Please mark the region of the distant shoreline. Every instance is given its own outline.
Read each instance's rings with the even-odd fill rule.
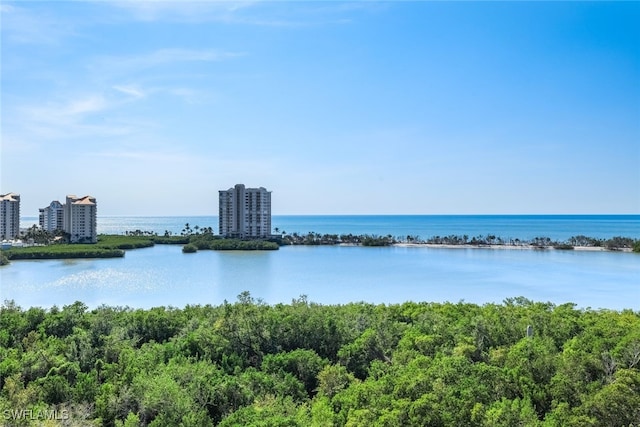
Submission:
[[[572,248],[561,249],[550,246],[541,247],[533,245],[479,245],[463,244],[459,245],[445,244],[417,243],[396,243],[392,246],[401,247],[432,248],[441,249],[481,249],[504,250],[538,250],[543,251],[548,250],[565,251],[569,251],[573,250],[578,251],[601,252],[627,252],[632,253],[632,248],[624,248],[610,249],[605,247],[583,246],[575,246]]]
[[[583,235],[575,236],[563,241],[557,241],[547,237],[538,237],[530,240],[510,239],[506,240],[494,235],[479,235],[471,238],[467,235],[434,236],[425,240],[417,236],[395,237],[389,234],[385,236],[366,234],[323,234],[312,232],[303,235],[296,233],[273,234],[261,239],[249,240],[228,239],[213,234],[211,227],[201,228],[197,226],[191,228],[187,222],[180,235],[173,235],[167,231],[161,236],[154,232],[141,230],[127,231],[124,235],[108,234],[100,234],[96,244],[58,244],[53,234],[39,231],[35,226],[23,236],[23,240],[17,248],[11,243],[6,249],[4,241],[0,258],[0,265],[6,265],[11,260],[91,258],[124,257],[125,250],[151,246],[158,244],[183,244],[182,253],[191,253],[204,249],[218,250],[276,250],[282,246],[345,246],[453,249],[527,250],[534,251],[545,251],[550,250],[592,252],[613,252],[640,253],[640,240],[629,237],[615,237],[608,239],[591,238]]]
[[[640,252],[640,240],[628,237],[614,237],[610,239],[598,239],[585,236],[576,236],[563,241],[556,241],[546,237],[540,237],[528,240],[512,239],[506,240],[493,235],[470,237],[466,235],[435,236],[428,239],[421,239],[416,236],[409,235],[404,238],[397,238],[390,235],[383,236],[375,235],[349,235],[324,234],[310,232],[304,236],[296,233],[284,235],[278,238],[280,245],[332,245],[378,247],[389,246],[452,249],[486,249],[509,250],[569,250],[600,252]]]
[[[568,241],[573,236],[590,236],[590,240],[604,242],[618,236],[627,236],[637,241],[640,237],[640,215],[630,214],[580,214],[510,215],[272,215],[272,228],[273,234],[305,236],[311,231],[317,236],[393,236],[394,243],[477,244],[513,244],[518,245],[533,244],[540,247],[539,236],[551,242],[572,244],[576,246],[593,246],[592,242]],[[123,235],[130,231],[141,230],[146,233],[180,235],[188,224],[193,228],[198,226],[217,230],[218,216],[98,216],[97,234]],[[27,230],[28,226],[37,225],[37,217],[21,217],[22,221],[32,219],[30,223],[21,223],[21,230]],[[496,237],[495,241],[483,241],[490,236]],[[453,242],[446,241],[452,236],[459,238]],[[333,237],[333,243],[342,243],[339,238]],[[464,242],[464,235],[469,235],[469,242]],[[477,241],[472,242],[474,235]]]

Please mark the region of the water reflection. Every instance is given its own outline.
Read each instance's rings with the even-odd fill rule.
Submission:
[[[233,251],[216,253],[218,259],[219,265],[216,283],[219,290],[219,294],[228,300],[234,301],[239,294],[244,291],[248,291],[255,295],[260,295],[268,301],[271,296],[272,275],[271,266],[271,258],[279,254],[269,251],[265,252],[259,251],[251,252]]]

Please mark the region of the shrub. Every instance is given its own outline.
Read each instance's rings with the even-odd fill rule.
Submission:
[[[183,246],[182,251],[184,253],[193,253],[197,252],[198,248],[195,245],[191,244],[187,244]]]
[[[154,243],[159,244],[185,244],[189,243],[189,236],[164,236],[162,237],[158,236],[153,238]]]
[[[626,237],[617,236],[610,239],[605,242],[607,248],[612,249],[631,248],[634,244],[633,239]]]
[[[211,241],[209,245],[209,249],[216,250],[278,250],[279,248],[278,243],[260,240],[250,240],[246,241],[235,239],[220,239]]]
[[[553,246],[555,247],[553,248],[560,250],[573,250],[574,248],[574,246],[569,244],[558,244]]]

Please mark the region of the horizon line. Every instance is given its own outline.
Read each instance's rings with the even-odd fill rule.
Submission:
[[[427,213],[373,213],[369,214],[359,213],[334,213],[330,214],[322,213],[303,214],[299,213],[285,213],[283,214],[272,214],[272,217],[283,216],[306,216],[310,217],[317,216],[350,216],[354,217],[373,216],[640,216],[640,213]],[[107,215],[98,215],[98,217],[105,218],[117,218],[130,217],[146,218],[189,217],[217,217],[220,215],[194,214],[149,215],[141,214],[109,214]],[[20,216],[20,218],[38,218],[37,215]]]

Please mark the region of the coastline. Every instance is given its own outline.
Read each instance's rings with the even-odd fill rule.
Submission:
[[[552,241],[563,242],[573,236],[588,236],[595,239],[604,240],[619,236],[640,238],[640,215],[626,214],[556,215],[541,215],[272,215],[272,226],[290,234],[296,233],[302,236],[311,231],[321,234],[333,234],[374,235],[385,236],[390,234],[396,238],[411,235],[424,240],[432,236],[467,235],[471,237],[491,234],[507,240],[518,238],[524,241],[540,237],[549,237]],[[139,230],[151,231],[161,236],[168,230],[174,235],[179,235],[186,224],[215,227],[217,233],[218,216],[214,215],[206,216],[104,216],[98,215],[98,234],[122,234],[126,231]],[[38,223],[38,217],[21,217],[22,230]]]
[[[502,250],[550,250],[569,251],[573,250],[578,251],[603,252],[625,252],[632,253],[632,248],[609,249],[604,247],[584,246],[576,246],[571,249],[560,249],[549,246],[541,247],[533,245],[479,245],[463,244],[459,245],[445,244],[419,243],[396,243],[391,246],[403,247],[453,249],[479,249]]]

